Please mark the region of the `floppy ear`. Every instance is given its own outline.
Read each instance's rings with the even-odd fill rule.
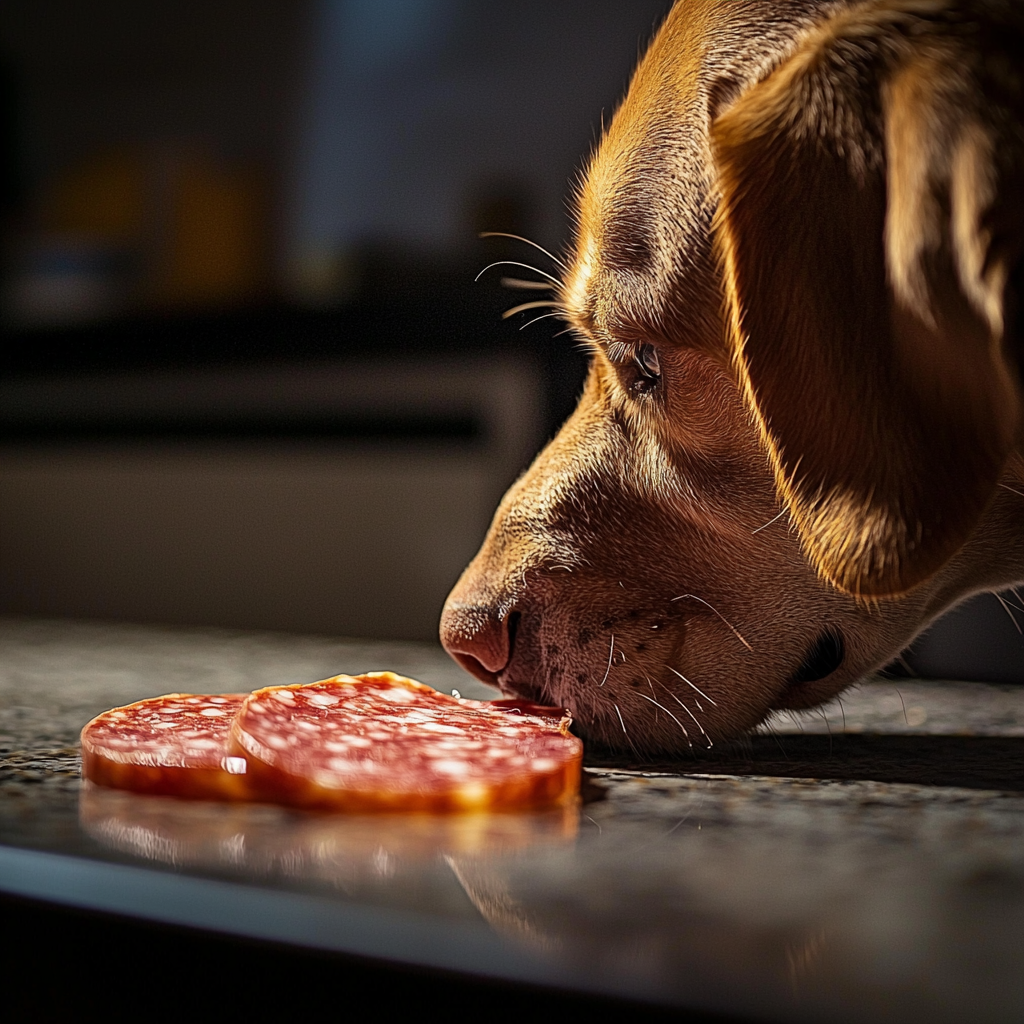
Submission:
[[[864,4],[812,31],[782,67],[740,97],[711,127],[721,193],[716,230],[724,267],[733,349],[743,388],[767,446],[779,488],[814,565],[845,592],[872,597],[900,594],[930,576],[963,545],[990,500],[1016,436],[1019,416],[1018,355],[1004,340],[1004,294],[1021,238],[1019,207],[1020,153],[1004,148],[971,69],[972,56],[942,26],[899,11],[930,6],[909,2]]]

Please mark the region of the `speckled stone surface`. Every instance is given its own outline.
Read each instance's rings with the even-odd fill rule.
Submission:
[[[1020,1021],[1024,1015],[1024,688],[870,680],[822,714],[773,721],[763,735],[679,763],[639,765],[590,750],[583,806],[549,814],[449,819],[305,815],[271,807],[190,803],[81,786],[76,737],[89,717],[112,706],[168,691],[223,692],[386,667],[467,696],[491,696],[433,647],[280,635],[0,619],[0,890],[5,851],[65,854],[92,863],[145,867],[154,878],[227,880],[244,892],[313,894],[321,907],[370,909],[375,915],[414,914],[427,930],[459,927],[495,953],[493,972],[502,977],[503,963],[536,964],[539,977],[575,988],[780,1021]]]

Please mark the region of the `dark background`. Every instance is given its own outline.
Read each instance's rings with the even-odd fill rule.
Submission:
[[[570,237],[567,197],[653,28],[670,5],[666,0],[526,0],[508,5],[460,0],[159,0],[7,0],[0,9],[0,215],[2,219],[0,405],[0,611],[303,630],[394,638],[433,639],[443,597],[479,544],[499,495],[572,408],[586,364],[556,321],[500,316],[524,296],[500,287],[501,267],[473,280],[490,261],[512,258],[550,270],[548,257],[520,242],[476,237],[484,229],[524,234],[557,254]],[[1024,654],[1012,596],[979,598],[915,646],[904,666],[922,675],[1024,680]]]

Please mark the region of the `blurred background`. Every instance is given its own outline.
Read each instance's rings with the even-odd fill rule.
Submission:
[[[477,548],[500,495],[572,409],[586,365],[556,320],[500,319],[524,294],[500,288],[501,267],[473,279],[491,261],[509,258],[551,270],[545,255],[511,239],[478,239],[481,230],[523,234],[556,254],[567,242],[572,184],[669,0],[520,0],[515,5],[449,0],[3,0],[0,20],[0,612],[299,630],[381,638],[434,639],[443,598]],[[908,651],[905,665],[922,674],[1024,681],[1023,613],[1013,595],[977,599]]]

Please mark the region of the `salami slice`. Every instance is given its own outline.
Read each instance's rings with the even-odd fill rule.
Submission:
[[[168,694],[104,712],[85,725],[81,735],[83,778],[100,785],[146,793],[210,799],[246,799],[251,797],[246,783],[246,759],[228,750],[230,725],[247,694],[212,695]]]
[[[455,698],[386,671],[354,677],[342,675],[311,684],[264,688],[247,697],[231,726],[232,752],[249,762],[249,782],[262,798],[306,808],[364,811],[394,810],[435,811],[529,808],[569,802],[578,794],[583,743],[567,731],[572,720],[566,711],[518,701],[485,702]]]

